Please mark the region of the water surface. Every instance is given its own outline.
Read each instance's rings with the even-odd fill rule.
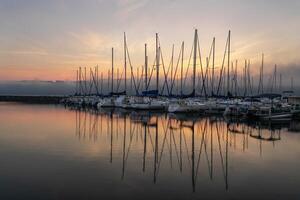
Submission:
[[[300,153],[300,123],[296,122],[282,125],[265,124],[224,119],[216,117],[207,117],[184,115],[168,115],[160,113],[138,112],[127,112],[120,110],[105,110],[98,112],[73,110],[59,106],[41,105],[32,105],[9,103],[0,103],[0,199],[300,199],[300,175],[299,171],[300,161],[299,157]]]

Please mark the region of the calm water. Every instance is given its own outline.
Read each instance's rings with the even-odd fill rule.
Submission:
[[[300,123],[294,122],[283,126],[265,125],[255,123],[249,124],[214,118],[156,114],[114,111],[104,111],[97,114],[89,111],[75,111],[58,106],[40,105],[30,105],[7,103],[0,103],[0,199],[300,199],[300,131]]]

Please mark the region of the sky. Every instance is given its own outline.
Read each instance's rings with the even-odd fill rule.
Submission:
[[[181,42],[185,40],[185,63],[192,48],[194,29],[198,29],[201,50],[203,58],[207,56],[213,37],[216,37],[216,66],[220,66],[228,32],[231,29],[231,56],[232,60],[238,59],[239,69],[243,67],[244,59],[251,59],[251,73],[256,74],[259,70],[261,59],[261,54],[265,53],[265,73],[271,72],[277,63],[279,72],[285,77],[295,76],[295,81],[300,72],[300,0],[294,0],[187,0],[50,0],[0,0],[0,80],[75,80],[77,67],[93,67],[97,65],[106,75],[111,63],[111,47],[115,48],[115,66],[121,70],[123,61],[123,33],[126,32],[131,61],[134,69],[143,65],[144,61],[144,44],[148,43],[149,63],[154,59],[155,33],[159,33],[160,41],[165,63],[169,62],[173,43],[175,47],[175,57],[178,56]]]

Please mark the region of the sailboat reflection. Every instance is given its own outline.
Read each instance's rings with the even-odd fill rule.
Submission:
[[[79,140],[87,140],[95,142],[99,139],[103,142],[109,144],[109,162],[112,163],[114,155],[116,160],[122,157],[121,180],[125,180],[130,154],[134,154],[134,158],[140,155],[141,159],[135,159],[141,163],[141,171],[144,173],[149,170],[153,172],[153,183],[156,184],[160,175],[160,170],[175,169],[179,173],[190,172],[192,189],[195,193],[197,184],[201,178],[208,176],[211,181],[221,177],[216,175],[221,171],[225,189],[229,190],[229,173],[230,153],[237,150],[248,151],[256,151],[259,149],[249,149],[249,139],[253,142],[259,139],[260,143],[259,151],[261,155],[264,142],[276,142],[281,140],[280,129],[274,129],[258,123],[254,124],[232,120],[227,121],[222,118],[208,117],[195,117],[180,115],[168,115],[159,113],[145,112],[122,112],[115,110],[103,110],[95,112],[75,110],[76,124],[76,128],[75,133]],[[163,171],[162,176],[167,172]]]

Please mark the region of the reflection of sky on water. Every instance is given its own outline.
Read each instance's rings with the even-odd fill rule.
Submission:
[[[117,197],[130,198],[159,198],[163,199],[167,196],[175,198],[256,198],[261,197],[280,198],[282,194],[291,198],[299,198],[298,190],[300,179],[299,172],[300,135],[294,132],[290,132],[291,126],[287,125],[280,130],[278,126],[272,130],[268,129],[269,125],[239,123],[233,122],[229,123],[220,118],[195,118],[173,115],[141,113],[105,112],[95,113],[84,111],[67,110],[61,107],[12,104],[2,104],[0,115],[0,183],[1,197],[6,199],[11,198],[70,198],[74,197],[85,198]]]

